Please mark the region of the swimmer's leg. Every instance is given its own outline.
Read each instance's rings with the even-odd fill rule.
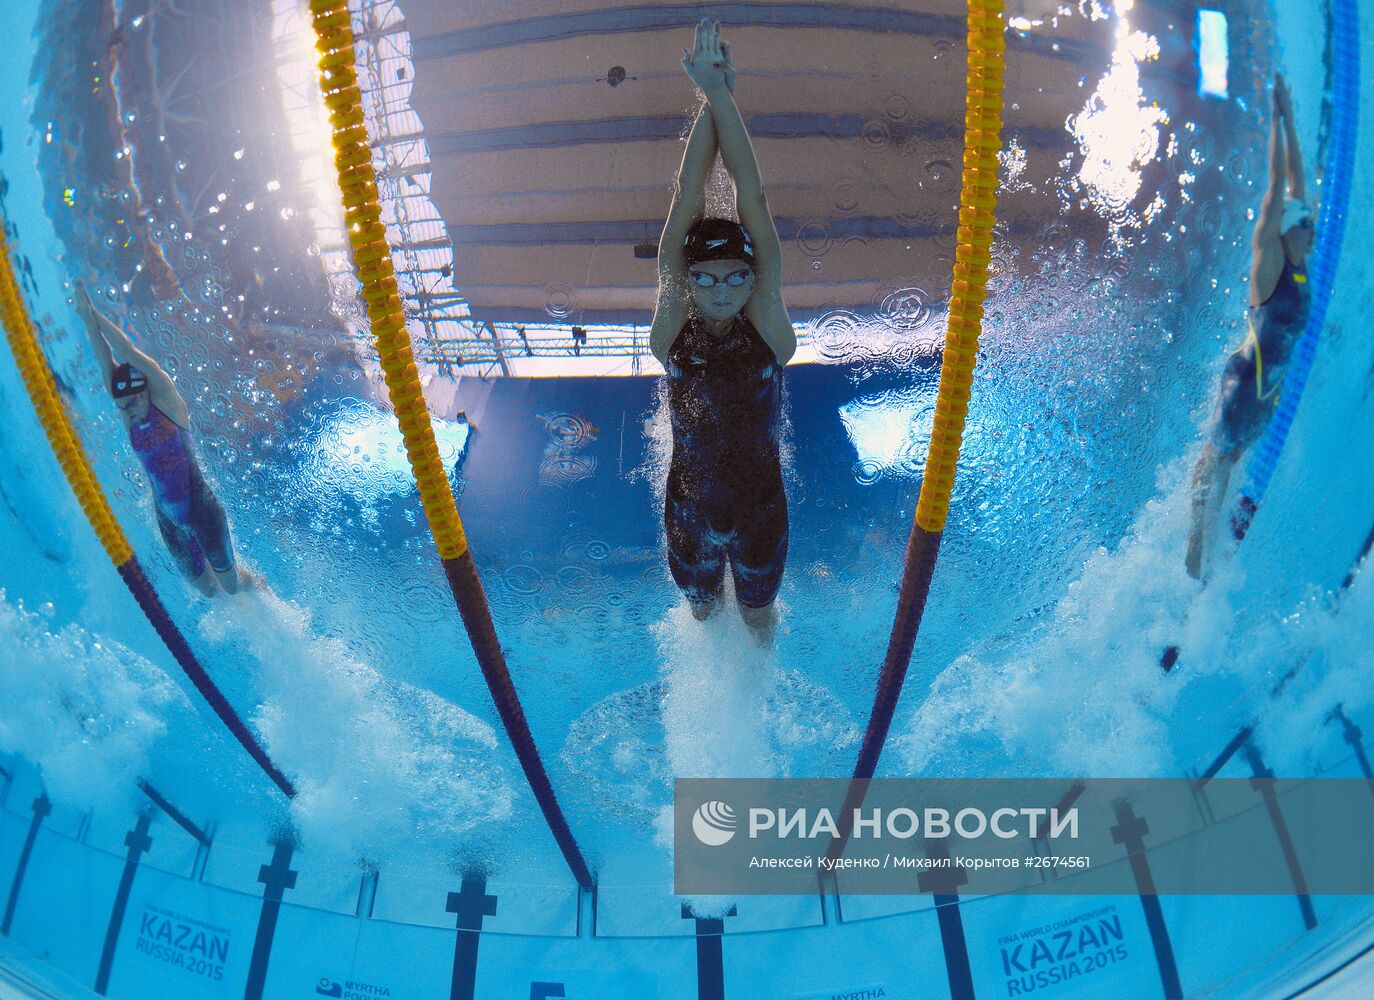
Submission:
[[[695,599],[689,595],[688,602],[694,618],[698,621],[704,621],[714,614],[719,605],[719,595],[705,600]]]
[[[203,477],[197,475],[192,489],[191,508],[191,528],[220,587],[228,594],[237,593],[245,577],[235,560],[231,533],[223,507]]]
[[[1192,498],[1185,566],[1190,577],[1200,580],[1205,544],[1205,530],[1208,514],[1212,506],[1211,501],[1218,457],[1217,449],[1210,440],[1204,447],[1204,451],[1195,468],[1192,479]]]
[[[694,616],[699,622],[708,618],[718,608],[724,574],[724,546],[717,540],[699,506],[680,494],[670,480],[664,515],[668,546],[668,562],[674,581],[686,596]]]
[[[1194,471],[1192,509],[1185,566],[1190,576],[1201,580],[1204,561],[1207,554],[1209,530],[1217,520],[1220,504],[1224,501],[1233,469],[1244,450],[1263,428],[1265,413],[1255,393],[1253,353],[1243,351],[1234,354],[1223,377],[1217,426]]]
[[[782,580],[788,548],[789,530],[785,492],[780,481],[772,497],[751,510],[738,526],[729,550],[730,561],[740,613],[742,618],[761,645],[771,645],[775,635],[777,616],[774,602]]]
[[[771,646],[775,638],[777,619],[776,607],[774,601],[762,607],[756,608],[741,604],[739,608],[742,619],[749,628],[756,641],[763,646]]]
[[[179,571],[192,582],[201,593],[209,598],[216,592],[215,578],[206,561],[201,547],[192,536],[169,519],[158,509],[157,520],[160,533]]]
[[[1194,490],[1188,546],[1185,562],[1189,575],[1195,579],[1202,579],[1202,570],[1208,547],[1210,533],[1219,516],[1219,509],[1227,494],[1232,473],[1242,453],[1240,446],[1223,451],[1210,441],[1206,446],[1194,474]]]
[[[217,592],[216,577],[207,565],[205,570],[192,580],[193,585],[206,597],[214,597]]]

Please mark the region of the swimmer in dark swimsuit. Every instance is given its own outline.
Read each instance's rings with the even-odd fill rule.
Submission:
[[[1253,237],[1248,338],[1230,357],[1222,382],[1212,433],[1194,473],[1192,514],[1186,560],[1187,572],[1201,579],[1208,526],[1215,521],[1233,469],[1244,451],[1260,437],[1273,413],[1291,352],[1306,324],[1310,301],[1305,264],[1315,242],[1313,212],[1306,200],[1304,172],[1288,88],[1281,74],[1275,78],[1269,157],[1269,181]]]
[[[150,357],[135,346],[127,333],[97,310],[83,286],[78,284],[76,293],[78,308],[85,314],[87,333],[102,369],[105,385],[109,388],[127,428],[131,442],[152,487],[160,532],[179,569],[204,595],[213,596],[217,588],[231,594],[252,579],[236,564],[231,536],[224,510],[201,472],[190,437],[188,408],[166,372]]]
[[[761,642],[771,642],[775,620],[774,605],[787,555],[788,523],[779,452],[781,371],[796,349],[796,338],[781,294],[782,248],[765,199],[757,162],[733,94],[735,73],[718,25],[704,20],[697,27],[694,50],[683,54],[683,69],[705,96],[689,137],[659,247],[658,294],[650,340],[652,352],[664,364],[674,444],[665,507],[669,567],[697,619],[704,620],[718,608],[727,560],[731,569],[741,616]],[[705,216],[705,186],[718,149],[734,184],[738,222]]]

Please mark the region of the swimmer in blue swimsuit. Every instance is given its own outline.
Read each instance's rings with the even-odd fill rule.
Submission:
[[[146,473],[152,489],[160,532],[179,569],[204,595],[213,596],[217,589],[232,594],[251,579],[236,563],[230,529],[223,508],[200,470],[189,431],[190,419],[187,406],[163,368],[134,345],[128,334],[96,309],[83,285],[77,284],[77,306],[85,315],[88,336],[101,366],[103,376],[124,421],[133,447]]]
[[[1305,267],[1315,241],[1313,212],[1306,199],[1303,163],[1294,124],[1290,93],[1282,76],[1275,76],[1269,155],[1269,182],[1254,233],[1247,340],[1231,355],[1223,376],[1211,436],[1194,472],[1192,514],[1186,560],[1187,572],[1200,579],[1207,547],[1207,527],[1216,520],[1218,506],[1225,497],[1232,470],[1244,451],[1260,437],[1274,411],[1292,350],[1307,322],[1310,300]]]
[[[757,162],[733,93],[735,77],[728,44],[721,40],[719,25],[704,20],[697,26],[694,50],[683,53],[683,69],[706,96],[689,136],[658,253],[658,294],[649,344],[665,370],[674,446],[665,505],[669,568],[699,621],[718,609],[726,562],[731,567],[740,614],[761,643],[771,643],[775,622],[774,601],[782,579],[788,544],[788,519],[779,452],[782,369],[795,352],[796,339],[781,292],[782,264],[781,245],[765,198]],[[705,217],[705,189],[718,150],[732,179],[739,221]]]

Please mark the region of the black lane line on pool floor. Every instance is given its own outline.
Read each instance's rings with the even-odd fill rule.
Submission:
[[[128,848],[124,867],[116,893],[107,929],[94,987],[96,993],[104,996],[107,992],[117,945],[134,880],[140,865],[140,857],[150,849],[153,840],[147,835],[152,820],[150,811],[146,808],[139,815],[134,827],[126,836],[124,842]]]
[[[1166,1000],[1182,1000],[1183,994],[1171,941],[1151,873],[1143,836],[1149,832],[1149,825],[1143,817],[1137,817],[1130,803],[1122,801],[1115,804],[1118,825],[1111,830],[1114,842],[1125,846],[1150,936]]]
[[[475,1000],[476,973],[480,938],[485,917],[495,915],[497,911],[497,897],[486,892],[487,881],[484,875],[474,873],[463,876],[460,892],[449,892],[445,911],[455,914],[456,934],[450,1000]]]
[[[17,903],[31,855],[42,821],[52,812],[52,805],[45,793],[41,793],[32,803],[33,816],[19,857],[3,917],[0,921],[0,934],[9,935]]]
[[[694,920],[697,970],[697,1000],[725,1000],[723,960],[724,917],[704,918],[696,916],[689,904],[681,904],[681,918]],[[737,916],[737,907],[731,906],[724,916]]]
[[[275,841],[271,863],[260,867],[258,881],[264,884],[264,897],[252,953],[244,996],[245,1000],[262,1000],[266,976],[281,904],[285,891],[295,887],[298,873],[289,867],[294,848],[288,837]]]
[[[1289,829],[1274,788],[1275,774],[1265,763],[1257,747],[1251,742],[1246,742],[1244,752],[1253,773],[1250,784],[1263,799],[1295,889],[1295,893],[1305,926],[1309,930],[1314,929],[1318,922],[1301,865]]]
[[[1352,749],[1360,768],[1370,787],[1371,793],[1374,793],[1374,770],[1371,770],[1371,765],[1363,743],[1363,734],[1361,730],[1345,712],[1343,704],[1338,704],[1328,714],[1327,721],[1338,721],[1342,727],[1344,740]]]
[[[967,874],[961,869],[943,868],[926,870],[918,875],[918,888],[923,892],[932,892],[950,992],[951,1000],[974,1000],[975,994],[966,939],[960,911],[958,888],[968,882]],[[947,861],[950,857],[947,845],[937,842],[927,852],[931,858]]]

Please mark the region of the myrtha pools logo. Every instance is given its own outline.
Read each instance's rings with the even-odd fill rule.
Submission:
[[[717,800],[704,803],[696,810],[692,822],[693,830],[698,840],[707,846],[718,847],[730,841],[735,835],[737,822],[734,810],[726,803]]]

